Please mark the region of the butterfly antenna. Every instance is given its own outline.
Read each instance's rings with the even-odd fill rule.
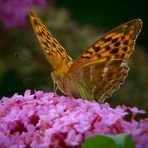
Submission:
[[[49,71],[49,67],[48,67],[44,65],[29,59],[25,57],[19,53],[17,53],[14,51],[13,50],[13,55],[17,58],[22,59],[27,62],[34,64],[45,69],[48,69]]]

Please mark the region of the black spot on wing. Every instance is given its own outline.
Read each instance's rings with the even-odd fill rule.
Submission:
[[[116,38],[112,40],[112,43],[114,43],[118,41],[118,38]]]
[[[53,47],[56,48],[56,44],[54,43],[52,43]]]
[[[107,50],[110,50],[111,49],[109,45],[105,46],[106,51]]]
[[[39,36],[43,36],[44,35],[45,37],[45,32],[44,31],[41,31],[37,32],[38,37]]]
[[[34,24],[35,25],[40,25],[38,21],[37,21],[35,18],[33,22]]]
[[[125,57],[125,53],[124,53],[120,55],[120,58],[124,58]]]
[[[53,39],[53,41],[56,45],[57,43],[56,39]]]
[[[37,32],[37,34],[38,36],[42,36],[42,32]]]
[[[103,57],[99,54],[97,54],[97,57],[99,58]]]
[[[109,56],[108,55],[106,60],[110,60],[112,58]]]
[[[119,55],[117,54],[116,53],[115,58],[119,58]]]
[[[113,39],[110,37],[107,38],[106,37],[104,41],[107,42],[111,41]]]
[[[45,36],[46,35],[44,30],[42,30],[42,34]]]
[[[90,59],[90,56],[88,56],[84,55],[86,56],[82,55],[81,58],[86,59],[84,58],[89,59]]]
[[[61,53],[64,52],[63,48],[61,47],[57,48],[59,49]]]
[[[99,46],[97,47],[93,47],[94,51],[97,52],[102,48]]]
[[[51,37],[51,35],[48,31],[47,33],[47,36],[50,37]]]
[[[47,48],[49,48],[48,44],[46,42],[42,41],[40,42]]]
[[[123,47],[122,50],[126,52],[128,49],[128,47]]]
[[[125,39],[125,36],[122,36],[121,38],[122,40]]]
[[[50,39],[50,38],[47,34],[46,37],[49,41]]]
[[[103,37],[102,36],[101,41],[105,41],[105,37]]]
[[[62,58],[64,58],[59,50],[57,50],[57,51],[61,57]]]
[[[113,45],[116,47],[120,46],[120,42],[117,42]]]
[[[47,39],[46,38],[46,42],[49,44],[51,44],[51,41]]]
[[[118,53],[119,49],[118,48],[114,48],[114,49],[109,52],[111,53]]]
[[[92,55],[94,53],[92,51],[88,51],[88,50],[84,53]]]
[[[123,43],[124,45],[128,45],[129,41],[127,40],[126,39]]]

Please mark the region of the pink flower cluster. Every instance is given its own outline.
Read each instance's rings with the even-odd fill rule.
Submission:
[[[44,0],[0,0],[0,19],[4,24],[7,28],[11,28],[17,26],[24,26],[26,23],[26,16],[27,16],[29,11],[33,6],[37,6],[41,8],[45,7],[46,1]]]
[[[124,106],[118,106],[115,108],[111,108],[108,103],[100,104],[94,101],[91,102],[86,100],[69,98],[69,97],[55,95],[53,92],[45,93],[41,91],[36,91],[32,95],[30,90],[27,90],[24,95],[24,96],[16,94],[10,98],[3,97],[0,103],[0,146],[3,148],[16,147],[30,147],[34,148],[41,147],[52,147],[56,148],[67,147],[79,147],[84,140],[89,137],[93,135],[102,133],[107,134],[112,134],[127,133],[131,135],[135,143],[137,148],[144,148],[148,147],[148,119],[144,119],[138,122],[134,119],[138,113],[144,113],[144,110],[139,110],[135,107],[132,108]],[[127,121],[125,120],[125,116],[129,115],[129,110],[131,113],[130,119]]]

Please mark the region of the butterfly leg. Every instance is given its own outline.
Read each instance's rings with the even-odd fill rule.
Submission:
[[[103,104],[104,103],[104,100],[105,100],[104,97],[101,97],[98,101],[100,104]],[[97,101],[97,100],[96,101]]]
[[[56,96],[56,93],[58,88],[56,83],[54,82],[53,81],[54,85],[54,96]]]

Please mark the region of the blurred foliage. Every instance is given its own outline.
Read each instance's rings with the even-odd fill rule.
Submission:
[[[25,89],[35,89],[39,90],[39,89],[47,91],[53,91],[53,83],[50,76],[51,69],[45,58],[32,28],[30,21],[28,16],[28,25],[22,28],[18,28],[6,29],[1,25],[0,30],[0,48],[1,52],[0,57],[0,97],[5,96],[11,96],[16,92],[23,93]],[[85,49],[89,46],[96,40],[100,37],[98,34],[104,34],[101,30],[89,25],[85,25],[81,26],[77,23],[72,20],[69,13],[66,9],[57,9],[53,6],[49,6],[42,11],[36,8],[34,9],[52,33],[58,40],[67,50],[68,54],[75,58]],[[125,83],[113,96],[112,99],[107,99],[112,105],[123,104],[139,107],[148,111],[148,56],[145,52],[141,47],[136,46],[136,50],[132,55],[129,60],[130,71]],[[18,58],[13,55],[16,53],[19,55]],[[139,38],[143,38],[140,35]]]
[[[92,147],[99,148],[105,148],[109,146],[111,148],[134,148],[135,146],[135,145],[130,135],[126,134],[111,135],[107,134],[97,134],[99,135],[95,135],[88,138],[82,143],[82,148],[88,148]]]

